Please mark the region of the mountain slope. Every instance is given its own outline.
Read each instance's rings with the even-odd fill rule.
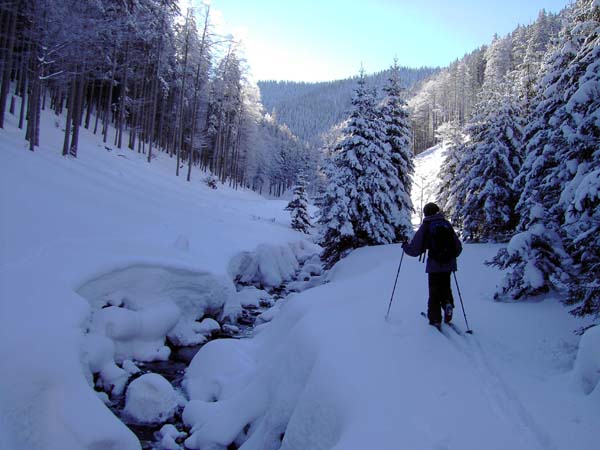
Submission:
[[[261,93],[261,99],[266,111],[277,117],[278,122],[286,124],[296,136],[316,146],[322,144],[320,135],[347,118],[353,92],[356,87],[356,78],[335,81],[314,83],[279,81],[260,81],[258,85]],[[436,73],[438,69],[430,68],[413,69],[409,68],[400,68],[402,84],[410,92],[416,89],[423,80]],[[387,82],[388,70],[367,77],[369,84],[379,90]]]

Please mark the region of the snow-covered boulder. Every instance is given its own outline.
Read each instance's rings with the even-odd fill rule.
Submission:
[[[86,283],[78,290],[79,294],[88,300],[92,308],[92,312],[88,328],[91,333],[105,336],[113,341],[115,348],[115,360],[119,362],[128,359],[142,361],[167,360],[171,351],[165,344],[166,336],[175,345],[195,345],[205,342],[209,333],[197,320],[207,314],[217,316],[227,309],[229,302],[233,302],[234,310],[229,312],[234,321],[241,312],[236,308],[235,290],[231,281],[225,277],[217,277],[209,273],[167,267],[134,265],[108,273]]]
[[[92,332],[107,336],[115,342],[115,356],[117,361],[122,361],[129,358],[133,358],[140,361],[167,360],[171,350],[164,345],[164,338],[171,329],[176,325],[180,318],[181,312],[177,306],[170,302],[166,302],[148,306],[140,311],[136,311],[125,308],[111,306],[101,309],[94,314],[90,328]]]
[[[143,375],[132,382],[128,387],[126,395],[126,402],[124,410],[124,414],[132,419],[136,422],[144,424],[157,423],[162,423],[170,419],[174,414],[179,406],[178,395],[170,383],[163,377],[157,374],[151,373]]]
[[[288,245],[279,245],[263,244],[258,246],[254,252],[242,252],[232,259],[229,266],[229,271],[233,279],[240,283],[263,287],[279,287],[285,282],[291,280],[299,269],[301,263],[320,253],[321,247],[302,240]]]
[[[580,341],[579,348],[574,366],[574,378],[576,385],[578,385],[586,395],[591,394],[595,391],[600,392],[600,356],[600,326],[595,326],[587,330],[583,335]]]
[[[158,442],[158,450],[180,450],[183,448],[176,441],[181,440],[187,436],[186,432],[181,432],[176,429],[174,425],[166,424],[161,428],[157,434]]]
[[[248,307],[271,306],[274,302],[272,297],[270,294],[263,290],[258,289],[253,286],[244,288],[236,294],[240,304],[244,307]]]
[[[177,346],[189,346],[201,344],[207,341],[209,336],[221,329],[220,324],[215,320],[207,317],[200,322],[195,321],[190,318],[182,318],[173,329],[169,332],[168,337],[171,343]]]
[[[115,349],[113,341],[105,336],[96,334],[87,334],[85,338],[83,359],[88,365],[90,372],[99,374],[97,385],[107,391],[115,395],[121,394],[129,378],[131,373],[126,370],[119,368],[114,362]]]

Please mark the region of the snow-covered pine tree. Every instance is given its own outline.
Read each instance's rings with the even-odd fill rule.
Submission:
[[[554,214],[561,219],[565,246],[574,261],[578,277],[570,282],[568,303],[579,305],[572,311],[580,316],[590,314],[600,317],[600,0],[576,1],[573,11],[573,28],[571,33],[575,48],[574,56],[561,76],[567,80],[562,96],[564,100],[549,122],[557,138],[567,144],[558,148],[557,165],[550,170],[550,176],[560,179],[559,174],[566,174],[566,181],[562,188],[558,204],[554,208]]]
[[[412,142],[409,117],[406,107],[406,103],[402,96],[402,89],[400,81],[400,69],[396,60],[390,68],[390,76],[387,83],[384,87],[385,98],[382,107],[382,113],[385,129],[386,141],[390,145],[392,165],[396,168],[399,183],[394,194],[399,214],[396,226],[396,241],[402,241],[409,236],[412,229],[411,216],[413,209],[410,193],[412,186],[412,176],[414,172]]]
[[[395,193],[400,182],[392,162],[389,146],[385,141],[385,132],[382,119],[377,111],[374,92],[367,88],[364,71],[361,71],[352,103],[352,110],[344,132],[344,137],[334,148],[330,162],[326,169],[329,180],[322,202],[319,221],[323,228],[320,242],[324,249],[322,257],[326,265],[330,267],[352,249],[368,245],[387,244],[393,242],[399,214],[395,199]]]
[[[304,175],[300,174],[294,187],[293,193],[293,197],[286,207],[286,210],[291,211],[291,217],[292,219],[291,224],[292,228],[307,234],[309,233],[312,226],[309,213],[308,212],[308,201],[306,193],[306,183]]]
[[[458,212],[462,218],[463,237],[470,241],[505,241],[517,223],[514,207],[516,203],[516,194],[512,187],[512,182],[517,174],[521,163],[520,150],[522,143],[522,131],[521,114],[513,98],[506,87],[498,86],[496,93],[489,93],[483,99],[479,123],[471,137],[468,147],[468,161],[470,166],[467,171],[460,171],[460,176],[466,180],[459,184],[462,190],[461,195],[464,200]]]
[[[569,303],[579,305],[573,312],[580,315],[591,314],[597,317],[600,313],[600,193],[600,127],[597,120],[600,115],[600,42],[598,34],[600,27],[600,2],[596,0],[579,0],[572,5],[567,24],[561,33],[559,42],[549,53],[543,64],[535,101],[534,120],[528,127],[526,134],[526,160],[514,184],[521,195],[517,206],[521,214],[520,229],[531,232],[532,224],[526,220],[527,212],[538,203],[548,212],[544,227],[557,230],[562,240],[561,244],[571,257],[562,259],[559,267],[551,266],[543,268],[545,279],[559,281],[552,284],[553,288],[562,288],[566,273],[577,275],[568,281]],[[522,256],[522,266],[536,250],[534,242],[531,250]],[[522,277],[516,264],[512,275],[515,279]]]
[[[438,128],[437,133],[437,137],[440,141],[445,146],[444,157],[438,176],[439,182],[436,193],[436,197],[438,205],[443,212],[449,217],[455,214],[453,202],[451,201],[450,194],[452,186],[457,178],[457,169],[464,147],[465,136],[458,120],[456,119],[445,123]]]
[[[539,204],[534,204],[527,219],[527,230],[514,235],[507,248],[501,249],[495,257],[485,264],[505,269],[512,269],[506,273],[494,296],[497,301],[507,298],[517,299],[549,292],[555,285],[567,279],[566,274],[562,273],[561,265],[570,258],[563,248],[561,240],[557,232],[547,226],[548,221],[543,206]]]

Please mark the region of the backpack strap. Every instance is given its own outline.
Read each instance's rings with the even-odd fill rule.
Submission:
[[[424,227],[425,225],[422,243],[421,251],[419,255],[419,261],[421,262],[425,262],[426,258],[426,253],[428,248],[429,232],[430,225],[428,222],[424,222]]]

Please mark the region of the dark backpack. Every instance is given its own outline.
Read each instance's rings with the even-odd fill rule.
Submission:
[[[444,220],[436,220],[429,225],[427,236],[427,248],[429,251],[429,257],[439,262],[444,263],[448,262],[458,256],[454,237],[455,233],[450,223]]]

